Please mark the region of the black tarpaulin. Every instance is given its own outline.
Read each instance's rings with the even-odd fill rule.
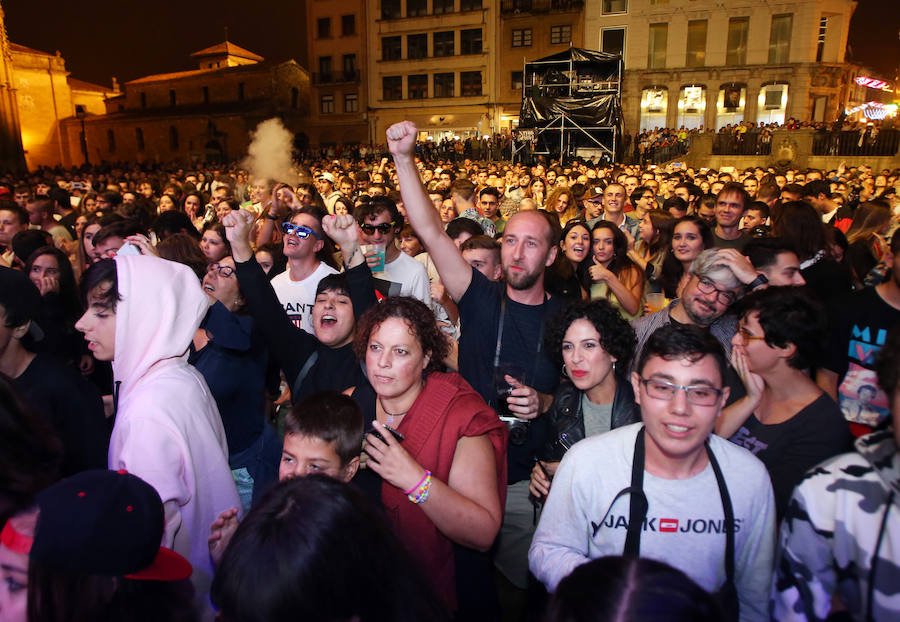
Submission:
[[[525,85],[519,123],[520,128],[541,127],[564,115],[576,123],[591,126],[617,126],[620,118],[619,87],[621,64],[620,56],[592,50],[572,47],[565,51],[528,63],[525,68]]]
[[[519,127],[536,127],[545,125],[547,122],[564,115],[579,125],[598,126],[616,126],[620,117],[619,97],[615,94],[599,94],[588,97],[571,98],[563,97],[546,97],[536,96],[524,98],[520,115]]]

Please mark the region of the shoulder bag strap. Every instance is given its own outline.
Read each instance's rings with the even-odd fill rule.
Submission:
[[[645,457],[645,429],[642,427],[637,434],[633,459],[631,484],[629,488],[622,492],[630,492],[629,518],[625,544],[623,553],[625,557],[639,558],[641,532],[648,510],[648,502],[643,490],[643,480]]]
[[[736,620],[739,613],[739,604],[735,580],[735,519],[732,504],[725,480],[720,467],[708,442],[705,446],[710,463],[715,475],[721,499],[725,521],[726,546],[725,553],[725,562],[726,582],[720,590],[721,600],[726,609],[726,613]]]

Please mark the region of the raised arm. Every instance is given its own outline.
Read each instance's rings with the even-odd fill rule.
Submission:
[[[227,214],[223,220],[227,237],[232,246],[232,256],[235,262],[238,283],[251,315],[273,357],[291,384],[309,356],[315,351],[319,344],[316,337],[294,326],[287,316],[263,270],[255,260],[250,243],[250,231],[253,221],[253,215],[245,210],[238,210]]]
[[[400,190],[407,213],[408,220],[433,260],[446,290],[455,301],[459,301],[469,287],[472,277],[472,269],[462,257],[456,246],[444,230],[441,224],[440,217],[426,193],[415,164],[415,142],[418,129],[415,124],[409,121],[404,121],[388,128],[387,133],[388,146],[395,162]]]
[[[347,284],[354,311],[354,317],[358,320],[367,309],[377,304],[374,281],[373,277],[359,246],[357,224],[354,218],[350,215],[329,215],[323,219],[322,223],[325,233],[336,243],[340,246]]]

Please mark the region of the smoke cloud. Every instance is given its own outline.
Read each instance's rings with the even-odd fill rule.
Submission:
[[[248,151],[248,156],[243,160],[242,165],[254,178],[262,178],[276,182],[282,182],[294,185],[297,179],[297,172],[293,167],[292,154],[294,135],[286,128],[278,118],[272,118],[260,123],[255,130],[251,132],[251,141]]]

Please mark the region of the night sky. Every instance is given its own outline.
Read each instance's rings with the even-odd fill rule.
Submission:
[[[227,25],[230,41],[274,61],[281,61],[293,58],[305,65],[305,0],[195,0],[147,3],[148,10],[141,11],[133,0],[82,0],[74,2],[23,0],[3,0],[8,35],[12,42],[50,52],[60,50],[73,77],[108,86],[113,75],[122,82],[149,74],[192,69],[194,65],[188,57],[190,53],[221,42]],[[887,76],[893,75],[900,63],[900,13],[897,0],[860,0],[851,24],[850,43],[853,60],[875,67]]]

